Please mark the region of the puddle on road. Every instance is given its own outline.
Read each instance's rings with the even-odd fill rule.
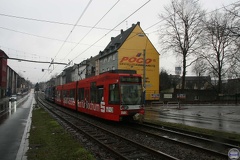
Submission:
[[[174,123],[179,123],[191,126],[202,128],[206,128],[210,129],[223,131],[240,133],[239,125],[240,123],[240,117],[239,119],[240,111],[240,107],[238,106],[214,106],[210,105],[212,106],[187,106],[187,109],[181,110],[172,109],[172,108],[167,111],[163,111],[162,108],[158,108],[156,109],[152,108],[146,111],[145,115],[145,119],[152,120],[157,120]]]
[[[0,104],[0,124],[1,124],[7,119],[13,115],[16,111],[17,106],[17,102],[16,101],[12,102],[8,101],[7,102]]]

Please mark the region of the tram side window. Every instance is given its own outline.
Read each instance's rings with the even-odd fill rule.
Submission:
[[[110,84],[109,87],[109,104],[119,104],[120,102],[119,89],[119,85],[117,84]]]
[[[67,91],[65,89],[63,92],[63,98],[67,97]]]
[[[56,93],[56,98],[60,98],[60,91],[57,90]]]
[[[59,95],[62,100],[63,97],[63,93],[62,92],[64,91],[59,91]]]
[[[70,91],[71,90],[67,90],[66,93],[66,97],[68,97],[69,99]]]
[[[61,99],[63,95],[62,96],[62,91],[60,91],[58,90],[56,95],[57,97],[57,98]]]
[[[90,100],[92,103],[96,103],[97,97],[97,91],[96,82],[92,82],[91,84],[90,93]]]
[[[98,86],[97,89],[97,102],[95,103],[100,103],[102,101],[103,93],[104,93],[103,86]]]
[[[72,98],[75,98],[75,91],[76,90],[72,89],[70,91],[70,96],[68,97]]]
[[[79,88],[78,91],[78,100],[80,101],[84,100],[84,88]]]

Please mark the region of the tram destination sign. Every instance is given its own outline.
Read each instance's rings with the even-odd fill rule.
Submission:
[[[121,77],[120,80],[122,82],[131,82],[140,83],[141,82],[141,78],[139,77]]]

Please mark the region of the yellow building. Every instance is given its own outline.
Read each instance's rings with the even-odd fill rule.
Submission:
[[[103,52],[100,52],[100,57],[99,72],[101,73],[110,70],[120,69],[129,70],[136,70],[138,74],[141,74],[143,78],[145,69],[145,75],[146,81],[145,85],[146,91],[146,100],[155,100],[159,99],[159,58],[159,54],[155,48],[141,28],[139,21],[137,24],[133,24],[131,28],[130,28],[125,31],[121,30],[121,32],[117,37],[112,37],[110,42],[104,50]],[[145,54],[145,62],[146,64],[144,68],[144,52]]]

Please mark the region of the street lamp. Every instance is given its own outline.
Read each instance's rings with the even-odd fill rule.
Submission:
[[[146,49],[143,49],[143,102],[145,105],[146,93]],[[145,37],[145,34],[143,33],[138,34],[139,37]],[[146,42],[147,44],[147,39]]]

